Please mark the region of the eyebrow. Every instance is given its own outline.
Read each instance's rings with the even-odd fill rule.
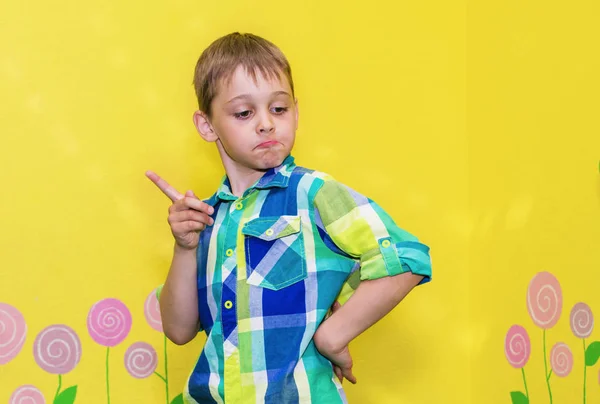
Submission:
[[[241,94],[229,100],[226,104],[228,104],[239,99],[250,99],[253,97],[249,94]],[[286,95],[290,97],[291,99],[291,95],[288,92],[279,90],[281,91],[272,92],[271,96]]]

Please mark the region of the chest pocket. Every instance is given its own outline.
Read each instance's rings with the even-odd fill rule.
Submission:
[[[245,237],[245,251],[247,267],[247,283],[256,286],[267,288],[273,290],[279,290],[306,278],[307,274],[304,247],[301,228],[301,218],[297,216],[279,216],[275,217],[261,217],[247,222],[241,230]]]

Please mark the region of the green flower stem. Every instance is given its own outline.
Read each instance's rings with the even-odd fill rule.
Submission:
[[[106,389],[107,399],[107,403],[110,404],[110,396],[109,377],[109,357],[110,347],[107,347],[106,360]]]
[[[55,401],[59,394],[61,389],[62,381],[62,376],[60,373],[58,376],[58,387],[56,391],[55,396],[53,401]]]
[[[529,401],[529,394],[526,380],[524,368],[523,366],[521,369],[522,370],[522,374],[523,378],[524,386],[527,398]]]
[[[546,343],[546,329],[544,329],[543,332],[543,344],[544,362],[545,370],[546,382],[548,390],[550,402],[550,404],[554,403],[553,402],[552,394],[549,381],[552,371],[548,372],[547,358]]]
[[[159,373],[155,371],[154,374],[158,377],[164,382],[166,383],[166,381],[165,377],[160,374]]]
[[[585,338],[582,338],[583,342],[584,360],[584,373],[583,379],[584,377],[583,385],[583,404],[586,404],[586,381],[587,365],[585,362],[585,353],[586,349]]]

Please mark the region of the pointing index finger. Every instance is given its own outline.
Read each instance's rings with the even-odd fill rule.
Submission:
[[[174,202],[185,197],[181,194],[174,188],[158,175],[152,171],[148,170],[145,175],[170,199]]]

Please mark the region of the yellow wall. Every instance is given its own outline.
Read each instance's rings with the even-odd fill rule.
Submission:
[[[554,403],[583,403],[583,341],[573,335],[569,324],[571,310],[576,302],[586,302],[596,317],[600,316],[600,296],[598,292],[600,261],[600,123],[598,119],[600,84],[598,51],[600,3],[594,1],[554,2],[526,2],[509,0],[500,2],[475,1],[469,4],[467,29],[467,123],[469,142],[469,202],[472,221],[470,251],[470,296],[469,315],[472,344],[472,402],[510,402],[506,392],[524,389],[521,372],[510,367],[504,355],[504,339],[509,328],[514,324],[525,326],[531,341],[531,354],[525,370],[532,403],[549,403],[549,395],[544,376],[543,331],[534,324],[528,313],[526,297],[529,283],[539,271],[551,272],[561,284],[563,306],[558,323],[547,331],[547,355],[555,343],[564,341],[572,350],[574,366],[566,378],[551,376],[550,382]],[[587,369],[588,404],[600,401],[599,363]],[[585,343],[600,339],[600,330],[595,329]]]
[[[78,384],[77,403],[106,403],[105,369],[106,349],[92,339],[85,324],[91,306],[103,298],[119,298],[129,309],[134,323],[126,339],[110,350],[111,403],[165,403],[164,383],[157,377],[134,379],[126,371],[122,361],[128,346],[138,341],[148,342],[159,352],[159,371],[164,368],[161,335],[149,326],[144,315],[144,299],[166,276],[172,245],[166,219],[167,202],[142,175],[146,169],[154,169],[180,189],[193,188],[199,196],[213,193],[222,172],[216,151],[197,136],[190,120],[195,104],[191,82],[193,66],[201,50],[218,36],[237,30],[257,33],[276,42],[291,59],[302,114],[295,156],[300,164],[326,171],[380,203],[405,227],[433,248],[434,282],[417,290],[389,316],[352,344],[359,384],[347,387],[350,403],[507,403],[510,391],[523,389],[521,372],[509,366],[504,354],[505,333],[514,324],[524,325],[531,338],[531,356],[525,368],[532,403],[548,402],[542,351],[542,330],[534,325],[527,312],[526,293],[529,282],[538,271],[553,272],[562,286],[563,306],[560,322],[546,333],[549,348],[560,340],[572,347],[575,366],[569,377],[550,379],[556,403],[581,401],[583,365],[581,341],[570,332],[568,317],[574,302],[583,301],[600,314],[600,299],[596,293],[600,260],[600,199],[598,99],[599,89],[597,45],[599,8],[593,1],[554,5],[543,2],[446,2],[442,1],[361,3],[308,1],[261,4],[238,0],[226,2],[81,2],[7,2],[2,8],[0,67],[2,197],[0,201],[0,302],[19,308],[28,326],[27,337],[20,354],[0,367],[0,402],[6,402],[19,385],[34,384],[51,403],[57,388],[58,377],[42,370],[32,357],[35,336],[50,324],[67,324],[81,340],[82,356],[75,369],[62,377],[62,388]],[[187,347],[168,346],[171,399],[180,392],[204,340],[201,336]],[[599,400],[598,366],[588,367],[588,402]]]

